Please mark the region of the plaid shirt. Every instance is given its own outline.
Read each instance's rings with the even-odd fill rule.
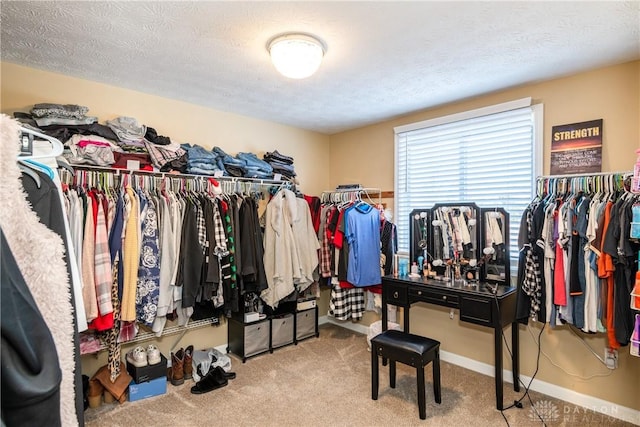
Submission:
[[[221,214],[217,204],[214,204],[214,216],[213,214],[214,222],[214,227],[215,247],[218,252],[227,252],[227,247],[225,231],[223,222]]]
[[[526,244],[523,249],[525,252],[525,274],[522,286],[525,293],[531,298],[530,315],[535,318],[540,310],[541,298],[541,288],[540,263],[538,258],[533,249],[531,244]],[[528,235],[531,236],[533,227],[533,215],[531,210],[526,210],[526,220]]]
[[[204,212],[201,201],[199,200],[195,203],[196,207],[196,223],[198,234],[198,238],[199,242],[204,255],[208,246],[207,241],[207,232],[205,222]]]
[[[102,202],[105,196],[101,193],[95,192],[92,196],[95,203],[94,210],[97,205],[97,210],[95,234],[94,270],[95,284],[100,317],[113,312],[113,308],[111,294],[111,290],[113,279],[111,268],[111,261],[110,252],[108,244],[108,235],[106,225],[106,218]]]
[[[331,247],[330,247],[328,234],[326,229],[328,224],[331,211],[331,207],[327,207],[322,209],[324,220],[320,232],[322,236],[320,252],[320,273],[323,278],[331,277]]]
[[[187,152],[177,144],[172,144],[165,146],[159,146],[148,141],[144,140],[144,144],[147,149],[153,164],[159,169],[168,163],[181,157]]]

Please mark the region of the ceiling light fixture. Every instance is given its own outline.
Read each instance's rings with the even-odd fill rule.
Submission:
[[[325,47],[316,37],[305,34],[285,34],[272,39],[268,44],[267,48],[270,53],[272,61],[275,67],[280,73],[289,78],[296,79],[304,79],[314,74],[318,69],[322,61],[325,51]]]

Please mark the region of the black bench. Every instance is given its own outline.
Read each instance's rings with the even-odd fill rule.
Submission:
[[[390,379],[390,387],[395,389],[396,371],[396,361],[415,367],[417,371],[417,389],[419,412],[420,419],[426,419],[425,385],[424,368],[428,363],[433,362],[433,386],[436,403],[441,404],[441,393],[439,351],[440,342],[429,338],[396,330],[387,330],[371,339],[372,375],[372,399],[377,400],[378,396],[379,380],[378,357],[389,359]]]

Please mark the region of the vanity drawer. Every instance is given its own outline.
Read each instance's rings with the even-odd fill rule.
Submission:
[[[461,301],[460,314],[460,319],[464,321],[481,325],[490,326],[493,324],[492,311],[492,304],[495,304],[493,299],[485,299],[471,297],[467,296],[463,296]]]
[[[459,307],[459,296],[455,294],[426,287],[422,289],[417,289],[413,288],[408,291],[412,301],[422,301],[448,307],[457,308]]]
[[[383,293],[387,303],[393,305],[399,305],[403,306],[407,305],[408,301],[407,292],[407,287],[403,286],[385,284],[383,287]]]

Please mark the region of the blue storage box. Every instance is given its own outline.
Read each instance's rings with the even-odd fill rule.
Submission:
[[[137,384],[133,380],[129,386],[129,400],[131,402],[147,398],[164,394],[166,393],[167,385],[167,380],[166,376],[164,377],[157,378],[150,381]]]

